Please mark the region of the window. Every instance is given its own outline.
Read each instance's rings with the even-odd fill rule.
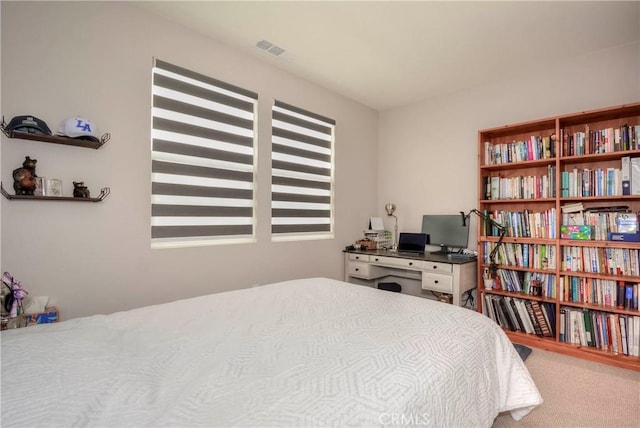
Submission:
[[[282,240],[328,238],[333,238],[333,148],[335,121],[284,103],[276,100],[272,111],[272,240]]]
[[[162,61],[154,60],[152,93],[152,191],[151,244],[153,248],[204,245],[223,243],[252,242],[255,238],[255,204],[254,187],[255,165],[255,122],[257,94]]]

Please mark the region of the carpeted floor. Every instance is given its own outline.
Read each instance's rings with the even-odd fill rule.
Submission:
[[[544,402],[533,410],[520,421],[515,421],[509,413],[502,413],[494,421],[493,428],[520,427],[596,428],[617,427],[640,427],[640,372],[618,368],[539,349],[533,348],[525,363],[543,398]]]

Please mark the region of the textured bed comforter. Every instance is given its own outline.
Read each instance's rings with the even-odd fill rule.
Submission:
[[[506,335],[490,319],[470,310],[402,294],[386,292],[323,278],[311,278],[210,295],[105,316],[101,315],[3,332],[1,337],[2,365],[1,427],[86,426],[116,427],[127,426],[259,426],[382,426],[489,427],[499,412],[510,411],[517,420],[543,401],[528,372]]]

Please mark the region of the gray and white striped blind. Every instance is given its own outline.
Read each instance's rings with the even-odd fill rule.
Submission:
[[[277,239],[287,237],[287,239],[333,236],[333,148],[335,121],[276,100],[272,110],[272,238]]]
[[[255,118],[257,94],[156,59],[153,70],[152,149],[152,214],[151,225],[152,247],[188,245],[205,245],[222,242],[246,242],[254,239],[255,229],[254,203],[255,135]]]

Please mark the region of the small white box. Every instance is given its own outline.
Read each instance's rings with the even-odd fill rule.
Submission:
[[[57,197],[62,196],[62,180],[58,179],[45,179],[45,190],[44,195],[48,196]]]

